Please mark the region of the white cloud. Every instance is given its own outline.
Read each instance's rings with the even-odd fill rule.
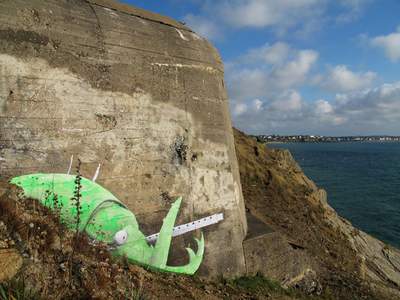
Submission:
[[[335,113],[335,107],[329,102],[323,99],[320,99],[311,104],[311,109],[312,111],[314,116],[314,120],[318,123],[324,125],[324,124],[328,126],[331,125],[336,126],[344,124],[347,120],[347,118],[343,116],[340,116]]]
[[[254,110],[257,111],[261,111],[263,108],[263,102],[259,99],[255,99],[252,104]]]
[[[389,134],[398,135],[400,126],[400,81],[390,84],[385,84],[372,89],[366,89],[354,92],[339,94],[331,101],[321,99],[314,101],[305,101],[297,91],[286,91],[272,98],[263,105],[263,109],[259,111],[249,110],[239,116],[234,117],[234,124],[244,131],[267,134],[275,133],[282,134],[322,134],[326,135]]]
[[[375,37],[370,40],[372,46],[378,47],[383,49],[386,55],[391,61],[396,62],[400,60],[400,27],[399,25],[396,32],[386,35],[379,36]]]
[[[355,9],[360,9],[364,6],[372,2],[371,0],[339,0],[340,4],[347,7]]]
[[[270,29],[279,36],[281,36],[290,32],[295,34],[304,36],[320,29],[322,24],[326,18],[325,12],[327,7],[327,3],[332,0],[231,0],[220,0],[216,1],[208,0],[201,0],[201,8],[198,15],[189,15],[184,18],[188,25],[201,34],[201,30],[205,33],[213,32],[216,30],[220,33],[210,35],[214,38],[223,36],[221,32],[225,33],[231,31],[244,28],[256,28],[254,29],[266,28]],[[213,23],[209,29],[206,21]]]
[[[296,58],[286,63],[286,64],[281,67],[274,70],[271,74],[275,81],[278,86],[285,87],[290,87],[304,82],[312,67],[317,60],[319,55],[316,51],[312,50],[302,50],[297,53]]]
[[[333,112],[333,108],[331,104],[327,101],[322,99],[315,101],[315,110],[317,114],[321,115],[325,114],[329,114]]]
[[[398,131],[400,119],[400,82],[389,84],[384,84],[378,87],[340,96],[336,104],[336,109],[337,113],[349,116],[355,116],[359,122],[366,123],[374,121],[381,124],[382,128],[384,128],[393,121],[396,123]]]
[[[362,13],[368,4],[369,4],[374,1],[372,0],[339,0],[339,4],[343,6],[345,10],[345,11],[337,16],[337,21],[343,23],[344,23],[350,22],[358,18]]]
[[[263,98],[267,98],[274,94],[282,93],[283,91],[290,90],[305,82],[308,78],[310,73],[318,58],[318,52],[308,49],[302,50],[294,49],[282,42],[278,42],[270,46],[268,44],[258,48],[250,49],[247,53],[237,60],[227,64],[226,73],[230,97],[234,101],[247,101],[250,99]]]
[[[271,110],[275,111],[286,112],[295,111],[299,111],[302,107],[303,104],[302,101],[301,95],[296,91],[286,91],[280,95],[271,103],[270,108]]]
[[[255,99],[249,103],[249,105],[245,103],[236,103],[233,108],[233,115],[235,116],[239,116],[249,112],[254,113],[259,112],[263,110],[263,102],[259,99]]]
[[[234,105],[233,112],[234,116],[238,116],[244,114],[248,109],[247,105],[244,103],[237,103]]]
[[[348,69],[348,67],[344,65],[338,65],[330,70],[326,76],[321,78],[321,86],[331,91],[338,92],[346,92],[358,90],[365,88],[370,87],[376,78],[377,77],[375,73],[370,71],[362,73],[360,72],[354,72]]]
[[[289,45],[283,42],[277,42],[270,46],[268,43],[261,47],[252,49],[248,51],[248,53],[244,56],[244,60],[250,62],[264,62],[268,64],[277,65],[282,63],[288,58],[290,51]]]
[[[221,34],[217,26],[211,19],[191,14],[189,14],[184,17],[184,20],[190,28],[191,28],[197,33],[203,37],[212,40],[218,39]]]
[[[253,69],[248,69],[235,66],[237,67],[231,69],[229,73],[226,73],[230,97],[231,98],[241,101],[250,99],[259,98],[268,94],[269,87],[270,83],[268,79],[268,73],[263,70],[257,68]]]
[[[311,71],[318,58],[318,52],[308,49],[296,49],[292,48],[286,43],[278,42],[271,45],[267,44],[261,47],[250,49],[247,53],[235,61],[229,62],[226,69],[226,75],[227,79],[232,111],[236,125],[246,130],[256,131],[258,127],[265,126],[265,119],[270,119],[267,126],[277,126],[278,117],[281,117],[280,122],[291,122],[292,118],[302,119],[304,113],[308,113],[307,107],[296,87],[305,82],[309,79]]]
[[[273,0],[235,0],[233,1],[223,1],[221,5],[217,5],[217,9],[225,22],[230,25],[236,27],[256,27],[256,28],[276,26],[290,27],[305,21],[319,12],[325,1],[317,0],[283,0],[279,1]]]
[[[214,40],[223,37],[228,33],[238,29],[249,28],[256,29],[267,28],[273,31],[276,35],[281,37],[289,33],[299,38],[304,38],[315,32],[320,30],[326,22],[349,22],[358,18],[369,4],[375,0],[220,0],[216,1],[210,0],[195,1],[202,4],[200,6],[200,11],[198,15],[190,14],[184,17],[185,22],[197,32],[203,36]],[[328,8],[335,8],[328,13]]]

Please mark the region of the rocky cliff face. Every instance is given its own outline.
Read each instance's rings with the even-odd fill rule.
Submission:
[[[244,273],[244,261],[242,243],[246,230],[246,221],[223,76],[223,66],[216,50],[206,41],[178,22],[155,14],[106,0],[24,0],[0,1],[0,181],[6,181],[13,176],[39,172],[54,173],[66,173],[72,155],[81,160],[83,176],[90,178],[95,174],[97,166],[101,164],[98,182],[113,193],[135,213],[145,233],[150,234],[158,231],[174,197],[183,195],[184,203],[179,222],[187,222],[213,213],[224,212],[225,220],[217,226],[205,230],[207,252],[202,270],[203,274],[232,276]],[[176,242],[178,250],[193,239],[180,237]],[[173,255],[175,262],[184,263],[180,252]]]
[[[350,222],[340,217],[327,203],[327,194],[306,177],[287,150],[271,150],[240,132],[235,130],[235,140],[246,207],[250,215],[259,221],[251,223],[249,218],[249,235],[244,244],[247,269],[250,274],[261,273],[271,278],[275,278],[287,286],[295,286],[313,294],[328,290],[339,299],[400,299],[400,251],[387,245],[352,226]]]

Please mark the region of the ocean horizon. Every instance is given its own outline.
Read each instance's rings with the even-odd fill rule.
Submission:
[[[340,143],[268,143],[267,147],[274,148],[288,149],[308,177],[312,179],[319,187],[325,189],[328,194],[328,203],[343,217],[349,220],[353,225],[379,239],[400,249],[400,142],[342,142]]]

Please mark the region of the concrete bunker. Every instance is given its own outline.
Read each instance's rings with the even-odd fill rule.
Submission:
[[[107,188],[135,213],[147,233],[155,232],[169,208],[167,201],[163,201],[161,195],[167,191],[170,198],[182,196],[184,200],[178,224],[223,211],[226,219],[216,227],[205,230],[206,251],[200,273],[210,276],[223,275],[229,277],[245,274],[245,263],[242,244],[247,228],[226,92],[223,81],[223,66],[217,51],[205,40],[180,23],[165,17],[111,1],[101,0],[68,0],[32,1],[17,0],[0,2],[0,181],[6,181],[15,176],[34,173],[65,173],[72,154],[82,160],[82,175],[91,178],[99,163],[103,166],[97,182]],[[173,241],[183,246],[185,237]],[[172,262],[179,261],[179,254],[171,256]]]

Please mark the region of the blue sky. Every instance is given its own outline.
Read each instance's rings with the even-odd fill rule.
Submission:
[[[400,135],[400,1],[396,0],[174,0],[154,1],[124,0],[124,2],[165,15],[184,22],[200,35],[210,40],[218,49],[225,64],[225,73],[234,125],[248,133],[265,134],[371,135],[376,134]]]

